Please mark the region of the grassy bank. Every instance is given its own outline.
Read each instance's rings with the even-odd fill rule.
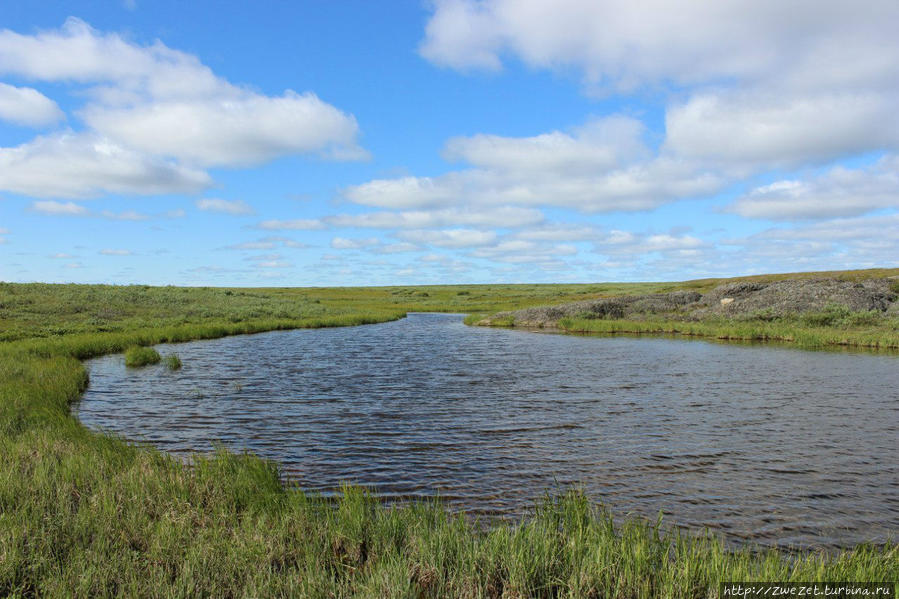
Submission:
[[[899,269],[875,269],[877,270],[761,276],[730,279],[712,279],[674,283],[649,295],[641,291],[607,294],[595,300],[561,303],[555,306],[484,314],[469,314],[466,323],[505,327],[552,328],[574,333],[676,335],[738,341],[773,341],[790,343],[802,348],[849,347],[892,350],[899,349],[899,311],[895,310],[899,286]],[[771,292],[762,300],[750,297],[756,292],[760,294],[767,288]],[[850,297],[853,292],[862,293],[863,297]]]
[[[838,554],[728,551],[714,538],[665,536],[654,524],[634,519],[618,526],[586,498],[573,494],[546,501],[528,520],[484,530],[434,503],[388,508],[358,489],[347,489],[340,500],[323,500],[281,486],[276,466],[254,457],[221,452],[188,468],[160,452],[87,431],[70,414],[69,407],[89,382],[79,359],[159,343],[300,327],[342,326],[387,321],[410,311],[484,312],[588,298],[611,292],[653,292],[671,284],[609,286],[467,286],[348,289],[200,289],[0,284],[0,517],[0,597],[60,596],[235,597],[278,596],[343,597],[703,597],[721,580],[890,581],[899,578],[897,547],[860,547]]]
[[[798,319],[787,320],[773,323],[754,321],[730,321],[692,322],[665,320],[604,320],[571,318],[559,321],[559,327],[565,331],[575,333],[676,335],[738,341],[774,341],[790,343],[803,348],[818,348],[842,346],[875,349],[899,349],[899,321],[886,321],[872,325],[810,326]]]

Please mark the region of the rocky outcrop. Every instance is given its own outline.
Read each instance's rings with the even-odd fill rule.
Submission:
[[[669,293],[610,297],[545,307],[538,307],[499,313],[483,320],[479,324],[512,324],[516,326],[541,328],[554,326],[563,318],[613,319],[641,320],[651,316],[683,320],[700,320],[711,317],[724,317],[743,319],[760,317],[775,318],[825,310],[837,305],[842,306],[853,312],[872,311],[894,314],[899,310],[895,289],[896,281],[888,279],[874,279],[857,282],[834,279],[793,279],[766,283],[756,282],[741,282],[725,284],[713,289],[704,295],[694,291],[680,291]]]

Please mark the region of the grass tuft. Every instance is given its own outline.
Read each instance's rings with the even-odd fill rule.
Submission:
[[[125,365],[128,367],[140,367],[153,364],[158,364],[161,360],[161,356],[156,350],[150,347],[132,346],[125,351]]]
[[[165,356],[163,362],[168,369],[174,371],[182,369],[182,362],[180,358],[177,354],[172,353]]]

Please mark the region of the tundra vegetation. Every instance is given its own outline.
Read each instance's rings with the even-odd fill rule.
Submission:
[[[166,355],[163,361],[165,365],[168,369],[173,371],[182,369],[182,362],[179,356],[175,353]]]
[[[616,519],[576,490],[543,500],[528,519],[486,525],[446,510],[439,501],[387,506],[363,489],[347,487],[333,499],[312,496],[282,484],[277,465],[254,456],[223,451],[196,458],[189,467],[159,451],[84,429],[68,410],[89,382],[80,359],[163,343],[290,328],[358,325],[398,319],[411,310],[491,314],[530,307],[600,301],[614,297],[682,292],[706,294],[723,284],[771,282],[784,279],[830,279],[854,283],[899,276],[899,269],[688,282],[585,285],[490,285],[368,288],[244,289],[22,284],[0,283],[0,596],[153,597],[358,596],[393,597],[708,597],[720,581],[896,581],[899,577],[897,545],[852,547],[838,553],[781,551],[754,547],[728,548],[712,534],[681,534],[678,529],[635,518]],[[579,313],[556,322],[571,330],[587,329],[582,323],[601,323],[603,331],[665,332],[667,321],[717,337],[726,327],[777,326],[780,338],[803,339],[804,330],[876,347],[894,346],[898,334],[895,314],[861,314],[840,304],[795,316],[761,315],[745,322],[723,311],[721,300],[706,318],[669,320],[598,318]]]
[[[125,365],[128,367],[140,367],[153,364],[158,364],[161,360],[161,356],[156,350],[150,347],[132,346],[125,351]]]

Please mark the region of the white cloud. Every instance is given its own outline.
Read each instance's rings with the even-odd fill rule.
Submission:
[[[763,92],[723,92],[696,95],[683,104],[671,107],[666,115],[667,131],[666,149],[675,154],[702,161],[706,164],[735,168],[747,172],[766,166],[795,166],[809,161],[818,163],[849,154],[899,146],[899,124],[894,117],[895,107],[899,101],[899,91],[894,94],[856,90],[839,93],[823,93],[811,95],[791,94],[778,90]]]
[[[310,247],[306,244],[291,239],[286,237],[276,236],[268,236],[258,240],[234,244],[226,246],[222,249],[235,250],[262,250],[273,249],[280,246],[281,247],[295,249],[304,249]]]
[[[31,203],[30,208],[31,210],[42,214],[53,215],[80,216],[86,216],[91,213],[87,208],[73,202],[61,202],[49,200],[50,201],[36,201]]]
[[[474,250],[471,255],[477,258],[485,258],[504,263],[519,264],[539,263],[557,261],[559,256],[570,256],[577,253],[577,248],[567,244],[559,244],[555,245],[524,240],[513,240],[502,241],[492,246]]]
[[[696,168],[695,163],[669,157],[646,158],[650,153],[640,140],[642,125],[630,119],[614,116],[594,120],[570,133],[555,132],[542,136],[518,138],[479,136],[452,139],[445,152],[448,156],[472,161],[474,168],[451,172],[438,177],[407,177],[375,180],[345,189],[344,196],[354,203],[393,209],[436,208],[465,205],[479,207],[503,205],[564,207],[589,212],[634,211],[649,210],[676,199],[705,195],[721,188],[722,178]]]
[[[729,210],[745,217],[784,220],[820,219],[853,216],[884,208],[899,208],[899,156],[886,156],[870,167],[850,169],[841,166],[835,167],[824,174],[807,180],[783,180],[753,189],[730,206]]]
[[[361,249],[379,245],[380,241],[376,238],[355,239],[351,239],[340,237],[334,237],[331,242],[331,247],[335,249]]]
[[[405,178],[390,180],[376,180],[345,190],[345,197],[356,203],[387,208],[429,208],[457,204],[548,206],[570,208],[586,212],[640,211],[650,210],[677,199],[706,195],[718,190],[723,180],[710,173],[697,173],[691,165],[679,161],[659,159],[654,161],[591,176],[571,177],[555,173],[534,173],[518,176],[492,171],[475,170],[457,171],[438,177]]]
[[[99,216],[112,220],[129,221],[139,221],[150,220],[150,216],[133,210],[129,210],[120,212],[114,212],[105,210],[99,213]]]
[[[458,193],[451,181],[455,176],[449,175],[441,180],[436,180],[429,177],[404,177],[396,179],[376,179],[360,185],[349,187],[343,191],[346,198],[357,204],[398,209],[427,207],[444,205],[449,204],[459,198]]]
[[[138,106],[118,108],[102,105],[91,105],[81,112],[87,124],[101,133],[148,153],[173,157],[202,166],[251,166],[285,155],[313,153],[336,159],[364,159],[368,155],[354,142],[359,130],[355,119],[321,100],[312,93],[299,94],[289,91],[279,97],[269,97],[243,91],[234,96],[148,102]]]
[[[448,160],[463,160],[478,168],[525,173],[537,171],[552,173],[562,176],[580,176],[612,170],[624,163],[647,158],[649,153],[642,140],[646,128],[639,120],[623,116],[612,116],[601,119],[595,119],[569,133],[556,131],[531,137],[514,138],[482,134],[471,137],[456,137],[447,142],[444,155]]]
[[[677,236],[666,234],[655,234],[647,236],[643,242],[646,251],[693,250],[707,245],[701,240],[695,237],[688,235]]]
[[[88,134],[74,133],[62,133],[40,137],[14,148],[0,148],[0,190],[36,197],[80,198],[112,193],[147,195],[198,191],[212,183],[207,173],[130,150],[108,139]]]
[[[468,248],[488,245],[494,242],[496,238],[496,233],[492,231],[485,231],[469,229],[449,229],[445,230],[420,230],[402,231],[396,235],[401,239],[414,243],[431,245],[446,248]]]
[[[255,264],[259,268],[267,269],[276,268],[288,268],[292,266],[292,263],[285,261],[276,260],[274,261],[262,261]]]
[[[255,242],[245,242],[226,246],[226,249],[245,250],[257,250],[272,249],[276,247],[276,241],[257,241]]]
[[[245,257],[245,260],[252,262],[255,268],[264,269],[277,269],[288,268],[294,266],[291,262],[284,260],[282,255],[277,253],[261,255]]]
[[[253,210],[249,205],[242,201],[238,200],[228,200],[213,198],[206,198],[195,201],[195,204],[198,209],[204,211],[216,212],[234,215],[252,214]]]
[[[82,205],[74,202],[63,202],[52,200],[32,201],[28,209],[34,212],[48,215],[90,217],[119,221],[127,221],[136,222],[145,221],[155,218],[176,218],[182,215],[172,211],[160,214],[150,215],[132,210],[117,212],[107,210],[93,211]]]
[[[25,35],[8,30],[0,30],[0,72],[33,80],[83,87],[71,93],[88,101],[77,113],[89,128],[84,132],[39,138],[15,148],[0,148],[0,189],[40,197],[81,197],[106,193],[153,194],[194,192],[210,185],[211,179],[201,167],[254,165],[286,155],[311,154],[338,160],[366,158],[366,152],[357,145],[358,127],[354,117],[319,99],[314,93],[288,90],[272,97],[233,84],[216,75],[195,56],[169,48],[159,41],[144,47],[115,34],[99,32],[77,18],[69,18],[61,29]],[[58,106],[35,90],[4,85],[0,89],[0,118],[45,123],[59,118]]]
[[[354,215],[338,215],[324,219],[329,225],[340,227],[360,227],[390,229],[425,228],[450,226],[519,227],[533,225],[542,222],[544,217],[540,211],[534,209],[510,206],[481,208],[457,207],[425,211],[379,212]]]
[[[387,254],[406,253],[422,250],[418,245],[406,242],[399,242],[401,243],[386,244],[379,246],[375,251],[378,253]]]
[[[728,240],[724,243],[738,250],[732,253],[741,271],[759,272],[815,270],[832,270],[836,267],[843,268],[867,268],[894,265],[899,254],[899,214],[840,218],[798,226],[773,228],[747,237]]]
[[[132,251],[125,249],[103,249],[98,252],[102,255],[111,256],[127,256],[134,255]]]
[[[605,255],[638,255],[654,253],[675,253],[684,256],[694,255],[699,250],[710,247],[708,243],[694,236],[685,234],[679,235],[670,234],[640,233],[618,230],[613,230],[596,240],[595,247],[596,251]]]
[[[602,234],[596,228],[589,226],[555,223],[537,227],[527,228],[515,234],[514,237],[520,239],[536,241],[574,241],[595,240]]]
[[[279,260],[283,259],[283,255],[279,253],[270,253],[268,254],[256,255],[245,257],[244,260],[249,261],[261,262],[262,261],[272,261]]]
[[[0,119],[26,126],[36,127],[53,124],[63,119],[64,114],[55,102],[34,89],[23,87],[17,87],[0,82]]]
[[[67,253],[55,253],[50,256],[50,258],[55,259],[70,259],[75,257]]]
[[[899,49],[895,31],[899,8],[892,0],[869,0],[848,4],[843,2],[802,0],[787,7],[777,0],[741,0],[725,3],[673,3],[662,0],[619,1],[573,0],[438,0],[420,50],[425,59],[454,68],[500,68],[504,56],[513,55],[532,67],[551,68],[578,67],[592,83],[628,90],[638,85],[672,82],[687,84],[731,78],[759,80],[788,69],[799,69],[810,83],[880,76],[880,69],[896,69],[891,59]],[[829,73],[816,73],[808,63],[816,63],[818,55],[827,60]],[[859,64],[865,58],[871,59],[869,64]]]
[[[268,230],[316,230],[323,229],[324,225],[321,221],[312,219],[301,219],[283,220],[273,219],[263,221],[258,224],[258,228]]]
[[[807,241],[821,240],[826,243],[839,242],[856,242],[881,239],[889,241],[894,244],[899,243],[899,214],[888,215],[833,219],[828,221],[792,228],[776,228],[765,231],[755,236],[755,238],[770,241],[800,240]],[[895,263],[895,255],[891,261]]]
[[[778,0],[674,3],[663,0],[557,0],[438,0],[420,49],[423,56],[437,64],[459,69],[479,68],[498,69],[507,57],[516,57],[529,66],[563,71],[572,68],[582,73],[589,91],[596,93],[631,92],[640,87],[676,90],[683,99],[671,104],[666,118],[668,138],[664,148],[676,156],[719,164],[741,174],[763,166],[790,166],[806,161],[822,162],[858,152],[899,148],[899,125],[892,116],[899,101],[899,4],[891,0],[864,0],[854,3],[802,0],[786,7]]]

